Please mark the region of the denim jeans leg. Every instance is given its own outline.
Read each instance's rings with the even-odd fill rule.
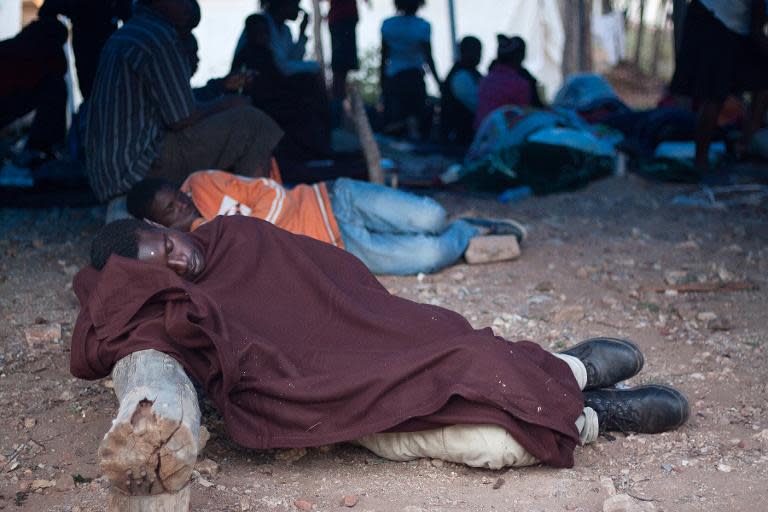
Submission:
[[[361,225],[339,223],[343,239],[347,250],[356,256],[375,274],[407,275],[435,272],[453,264],[461,258],[466,249],[471,238],[477,235],[477,229],[462,221],[458,221],[453,223],[439,235],[378,233],[371,232]]]
[[[360,225],[373,232],[386,233],[439,234],[447,227],[447,214],[444,208],[435,200],[379,185],[345,178],[336,179],[333,188],[333,212],[339,224],[353,224]]]

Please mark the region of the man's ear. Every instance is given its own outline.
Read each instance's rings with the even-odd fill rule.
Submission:
[[[151,220],[147,218],[143,218],[143,221],[149,224],[154,227],[164,229],[167,227],[163,225]]]

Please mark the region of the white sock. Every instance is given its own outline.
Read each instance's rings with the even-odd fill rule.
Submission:
[[[596,441],[599,434],[598,414],[590,407],[585,407],[581,415],[577,418],[576,423],[577,429],[579,430],[581,443],[583,445]]]
[[[562,360],[568,364],[581,390],[585,389],[587,382],[587,373],[586,368],[582,362],[576,357],[564,354],[553,353],[554,356]]]

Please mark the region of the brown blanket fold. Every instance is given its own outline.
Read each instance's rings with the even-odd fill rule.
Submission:
[[[192,236],[206,254],[206,270],[190,283],[167,269],[114,256],[100,273],[88,266],[75,277],[74,289],[82,305],[72,340],[71,371],[77,377],[92,379],[105,377],[118,360],[132,352],[152,348],[174,356],[204,388],[222,414],[233,440],[250,448],[303,447],[351,440],[374,432],[423,430],[449,424],[498,424],[507,430],[530,452],[544,462],[558,467],[571,466],[578,435],[574,423],[583,406],[581,393],[567,365],[531,342],[510,342],[493,335],[490,329],[474,330],[461,315],[442,308],[417,303],[391,295],[355,257],[328,244],[291,234],[255,218],[221,217],[198,229]]]

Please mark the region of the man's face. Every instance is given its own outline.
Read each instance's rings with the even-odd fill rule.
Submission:
[[[200,215],[191,198],[186,194],[177,189],[170,187],[162,187],[155,195],[150,210],[150,220],[170,228],[186,232],[191,230],[193,222],[200,217]]]
[[[166,267],[172,270],[183,278],[192,279],[199,275],[206,268],[203,254],[187,234],[176,230],[164,228],[153,229],[141,231],[139,235],[138,254],[138,260]]]

